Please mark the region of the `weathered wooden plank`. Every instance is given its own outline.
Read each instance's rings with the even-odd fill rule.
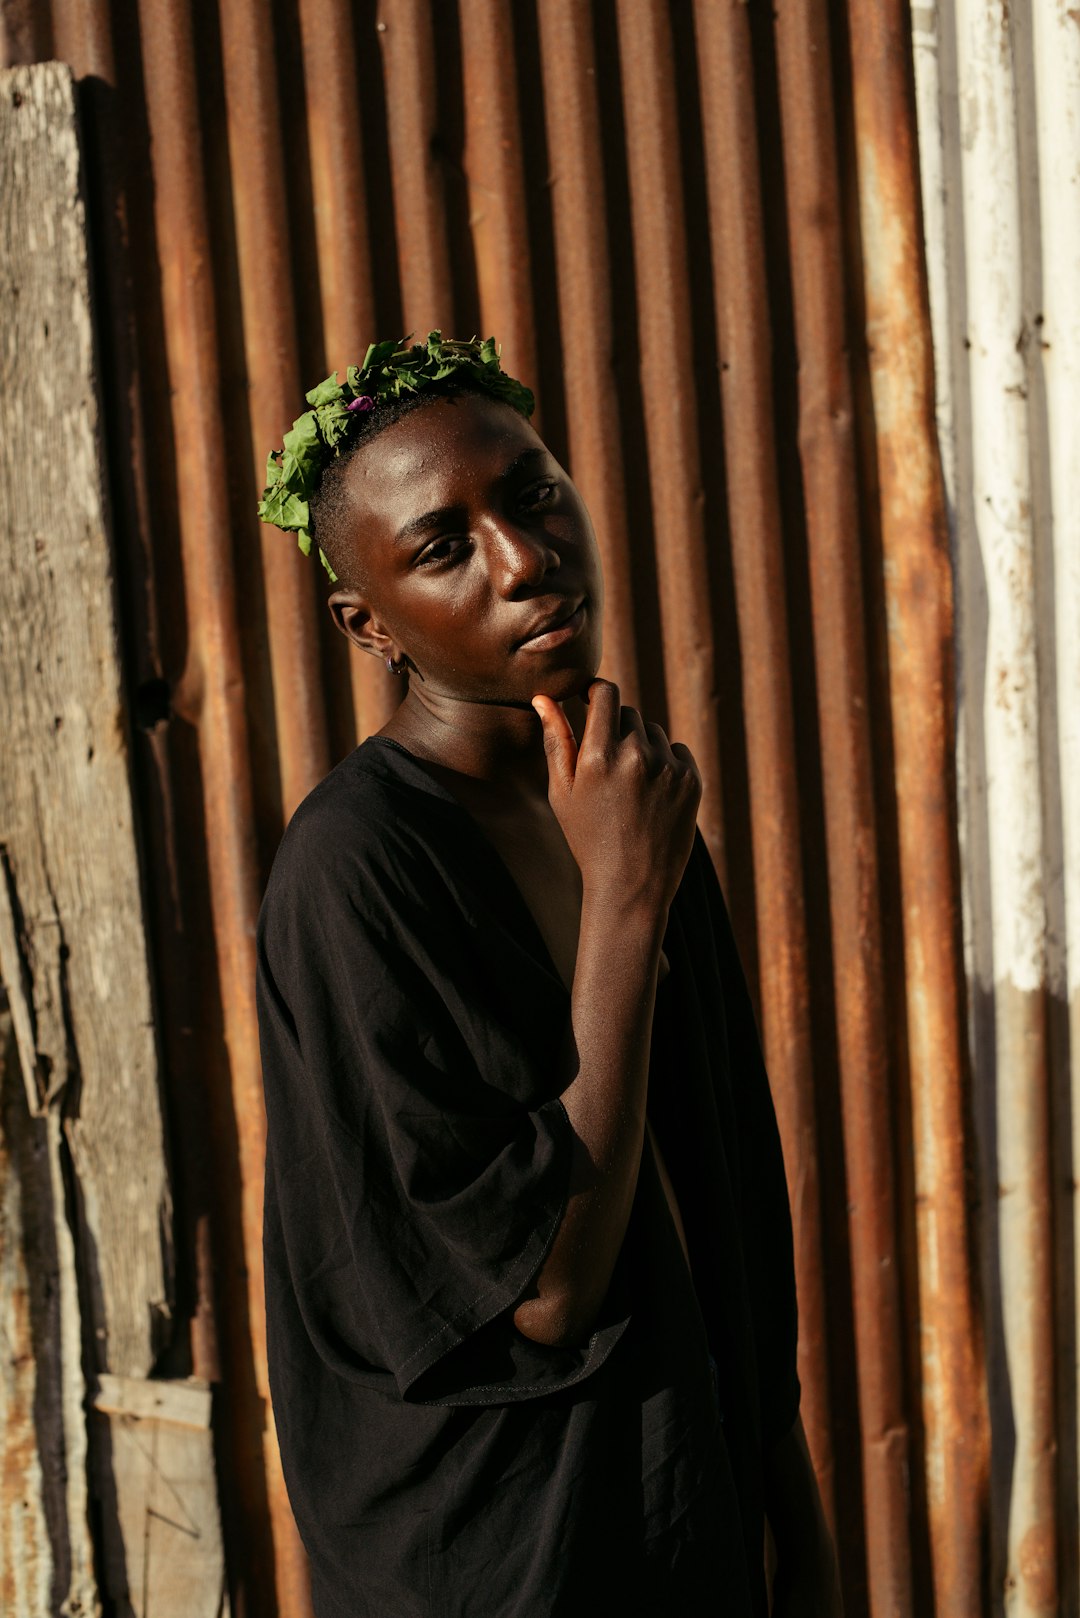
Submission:
[[[72,78],[59,63],[7,70],[0,80],[0,304],[5,309],[0,378],[0,734],[4,739],[4,767],[0,774],[0,855],[11,923],[0,970],[31,1034],[38,1106],[60,1108],[86,1234],[78,1253],[100,1312],[94,1322],[98,1365],[123,1374],[145,1375],[154,1362],[169,1313],[169,1198],[145,928],[132,811],[97,399],[86,232]],[[7,959],[13,929],[17,955]]]
[[[53,1551],[44,1501],[42,1460],[34,1420],[38,1386],[30,1287],[23,1241],[22,1177],[18,1160],[26,1143],[27,1126],[43,1127],[25,1115],[11,1018],[0,991],[0,1429],[4,1439],[0,1465],[0,1613],[21,1614],[28,1618],[48,1618],[53,1580]]]
[[[133,1618],[225,1618],[227,1604],[210,1426],[211,1400],[209,1385],[198,1380],[152,1381],[104,1376],[94,1405],[108,1424],[120,1530],[125,1550],[128,1600]]]
[[[211,1391],[208,1383],[196,1378],[177,1380],[142,1380],[103,1374],[98,1379],[98,1391],[94,1401],[95,1408],[107,1414],[142,1420],[154,1420],[202,1431],[210,1427]]]
[[[10,1003],[8,1046],[17,1045],[24,1093],[8,1109],[39,1154],[31,1207],[41,1229],[54,1298],[31,1337],[38,1474],[23,1521],[0,1526],[0,1555],[22,1534],[35,1548],[22,1567],[50,1583],[46,1607],[23,1581],[13,1612],[93,1615],[104,1598],[117,1617],[153,1611],[154,1618],[217,1618],[223,1607],[223,1562],[206,1387],[146,1381],[171,1331],[172,1222],[152,990],[132,801],[93,336],[91,291],[74,88],[69,69],[49,63],[0,73],[0,450],[0,972]],[[0,1169],[0,1301],[16,1332],[20,1262],[16,1212],[26,1212],[27,1172],[11,1153]],[[0,1389],[9,1413],[3,1476],[35,1478],[24,1420],[29,1371],[22,1363]],[[95,1582],[90,1520],[100,1524],[101,1597]],[[87,1421],[88,1393],[112,1407]]]
[[[85,1387],[80,1366],[81,1328],[74,1245],[64,1214],[59,1115],[53,1110],[38,1118],[28,1107],[9,1013],[0,1014],[0,1321],[3,1331],[4,1366],[0,1378],[0,1432],[3,1436],[0,1548],[0,1616],[51,1618],[59,1612],[88,1618],[99,1610],[89,1518]]]

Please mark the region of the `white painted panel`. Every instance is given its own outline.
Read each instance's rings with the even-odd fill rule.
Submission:
[[[1080,1207],[1075,1192],[1080,1162],[1080,454],[1077,437],[1080,430],[1080,12],[1070,0],[1038,0],[1033,13],[1037,160],[1039,176],[1042,303],[1038,336],[1045,417],[1050,543],[1044,562],[1052,572],[1049,589],[1053,656],[1044,675],[1054,679],[1057,758],[1053,772],[1058,794],[1054,866],[1049,873],[1048,969],[1053,993],[1065,1000],[1065,1039],[1072,1080],[1060,1088],[1071,1097],[1072,1145],[1071,1171],[1060,1177],[1072,1189],[1072,1299],[1080,1301]],[[1059,1366],[1058,1376],[1070,1378],[1074,1391],[1080,1378],[1079,1328],[1072,1337],[1072,1363]],[[1062,1526],[1075,1542],[1079,1526],[1075,1521]]]
[[[1059,83],[1048,98],[1033,72],[1032,12],[1039,37],[1066,25],[1067,7],[1052,0],[1011,7],[1002,0],[941,0],[912,8],[925,235],[937,378],[937,422],[953,530],[958,596],[958,756],[965,937],[983,1213],[982,1229],[993,1440],[994,1610],[1016,1618],[1040,1618],[1058,1610],[1055,1440],[1050,1095],[1046,1026],[1048,966],[1061,977],[1065,948],[1048,937],[1047,915],[1078,915],[1053,856],[1060,772],[1064,805],[1068,754],[1077,744],[1058,734],[1053,715],[1068,699],[1077,718],[1077,664],[1067,658],[1054,668],[1054,639],[1061,643],[1063,602],[1049,573],[1080,565],[1075,455],[1052,475],[1053,499],[1047,498],[1045,469],[1062,459],[1054,434],[1080,419],[1076,369],[1051,383],[1044,313],[1053,280],[1049,257],[1075,261],[1060,281],[1075,302],[1080,275],[1075,249],[1080,207],[1065,202],[1071,136],[1061,137],[1080,110],[1068,52],[1057,50],[1053,67]],[[1070,658],[1080,657],[1080,622],[1071,633]],[[1055,146],[1051,179],[1042,156],[1045,141]],[[1069,504],[1071,537],[1061,530],[1062,500]]]

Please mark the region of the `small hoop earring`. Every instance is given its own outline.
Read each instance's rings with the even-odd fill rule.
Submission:
[[[394,675],[401,675],[406,673],[406,664],[403,662],[400,666],[396,665],[392,655],[387,655],[386,660],[387,669]]]

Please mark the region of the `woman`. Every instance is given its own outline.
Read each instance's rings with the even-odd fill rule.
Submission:
[[[779,1143],[754,1022],[715,873],[695,824],[701,782],[692,756],[600,680],[603,586],[595,536],[578,491],[528,423],[532,395],[502,373],[494,343],[447,344],[434,332],[424,346],[376,345],[344,385],[322,383],[272,463],[261,514],[316,544],[335,585],[329,609],[349,640],[409,679],[399,709],[306,799],[281,842],[260,920],[258,991],[268,1119],[265,1248],[271,1390],[287,1485],[310,1561],[319,1618],[623,1613],[764,1615],[763,1512],[778,1544],[774,1614],[836,1618],[836,1567],[799,1421],[790,1225]]]

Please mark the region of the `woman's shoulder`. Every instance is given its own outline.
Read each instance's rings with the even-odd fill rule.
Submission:
[[[440,836],[440,827],[456,802],[403,750],[394,749],[384,738],[370,737],[349,754],[302,800],[287,826],[274,859],[266,896],[270,899],[286,890],[292,895],[305,894],[312,898],[329,887],[349,889],[359,877],[369,883],[423,857],[424,848]]]

